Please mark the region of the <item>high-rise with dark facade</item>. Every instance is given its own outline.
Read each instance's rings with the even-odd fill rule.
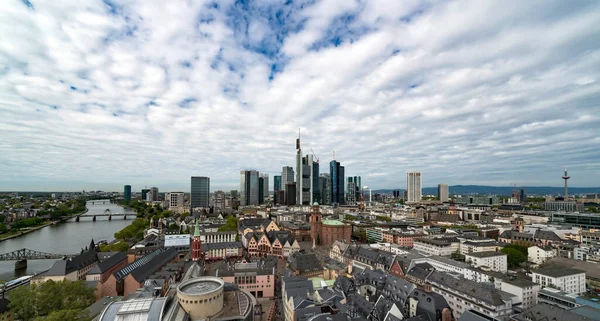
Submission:
[[[258,203],[260,204],[264,203],[264,192],[265,180],[263,176],[261,175],[258,180],[259,186],[258,191],[259,195],[258,198]]]
[[[124,185],[124,201],[129,202],[131,199],[131,186],[129,185]]]
[[[147,199],[147,194],[148,194],[150,190],[146,188],[141,190],[141,199],[144,201],[148,200]]]
[[[321,204],[326,205],[331,205],[331,187],[330,174],[328,173],[322,173],[319,177],[319,181],[321,196]]]
[[[322,203],[321,196],[319,180],[319,164],[320,163],[312,161],[311,186],[311,191],[312,195],[311,199],[311,203],[312,205],[315,201],[316,202],[320,204]]]
[[[285,205],[291,206],[292,205],[296,205],[296,195],[297,197],[296,188],[296,183],[292,182],[291,183],[287,183],[285,186]]]
[[[284,166],[282,169],[281,180],[281,188],[284,189],[287,183],[295,182],[294,171],[293,167],[288,166]]]
[[[241,206],[254,205],[259,205],[259,172],[255,170],[241,170],[240,173],[240,189],[239,193]]]
[[[282,190],[282,184],[281,186],[282,180],[282,176],[280,175],[275,175],[274,178],[274,191],[281,190]]]
[[[333,204],[344,204],[344,187],[345,179],[344,167],[338,162],[333,159],[330,163],[330,168],[331,202]]]
[[[194,208],[207,208],[211,205],[209,204],[210,200],[209,194],[210,188],[210,177],[191,177],[190,209],[192,214]]]

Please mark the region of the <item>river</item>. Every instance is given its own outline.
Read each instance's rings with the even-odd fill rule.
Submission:
[[[78,223],[74,218],[60,224],[48,226],[25,235],[0,242],[0,253],[5,253],[24,248],[50,253],[68,254],[80,252],[82,248],[88,246],[92,238],[96,241],[104,239],[109,242],[114,239],[114,233],[129,225],[135,218],[135,212],[108,202],[96,201],[88,201],[86,205],[88,211],[84,215],[104,214],[107,208],[113,213],[132,213],[125,221],[122,216],[113,217],[110,222],[107,217],[98,217],[95,223],[91,217],[82,217]],[[56,260],[29,260],[27,270],[14,271],[14,261],[0,261],[0,280],[9,280],[22,275],[30,275],[48,269]]]

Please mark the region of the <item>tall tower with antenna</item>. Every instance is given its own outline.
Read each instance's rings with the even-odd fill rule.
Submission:
[[[567,182],[569,178],[570,180],[570,176],[568,176],[567,169],[568,168],[565,168],[563,177],[562,178],[564,181],[564,200],[567,201],[568,199],[568,184]]]

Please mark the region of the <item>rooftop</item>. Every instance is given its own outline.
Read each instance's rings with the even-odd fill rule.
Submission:
[[[342,222],[337,220],[324,220],[322,221],[323,225],[330,225],[341,226],[346,225]]]
[[[562,277],[576,274],[585,273],[585,271],[570,268],[562,267],[544,267],[546,268],[542,268],[534,270],[531,272],[547,276],[554,277]]]
[[[486,251],[482,252],[477,252],[465,254],[466,257],[470,256],[478,258],[483,258],[501,256],[507,256],[507,254],[501,252],[491,251]]]
[[[187,294],[201,294],[210,293],[214,291],[223,286],[223,281],[219,282],[215,280],[211,279],[203,279],[197,278],[181,284],[178,289],[180,291]]]

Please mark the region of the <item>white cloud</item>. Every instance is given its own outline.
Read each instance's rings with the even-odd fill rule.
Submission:
[[[437,184],[560,185],[561,168],[568,165],[574,186],[598,186],[600,171],[599,65],[600,6],[596,1],[534,3],[511,1],[322,1],[282,5],[277,1],[237,4],[232,1],[149,2],[131,0],[119,2],[32,1],[33,10],[19,1],[0,1],[0,47],[0,190],[77,189],[120,189],[122,184],[132,184],[135,190],[156,185],[165,190],[188,190],[190,175],[210,175],[213,188],[237,189],[240,169],[251,168],[274,175],[287,165],[294,165],[295,138],[300,127],[305,153],[314,150],[326,172],[333,150],[350,175],[362,175],[365,184],[373,188],[398,188],[404,186],[406,170],[422,170],[426,187]]]

